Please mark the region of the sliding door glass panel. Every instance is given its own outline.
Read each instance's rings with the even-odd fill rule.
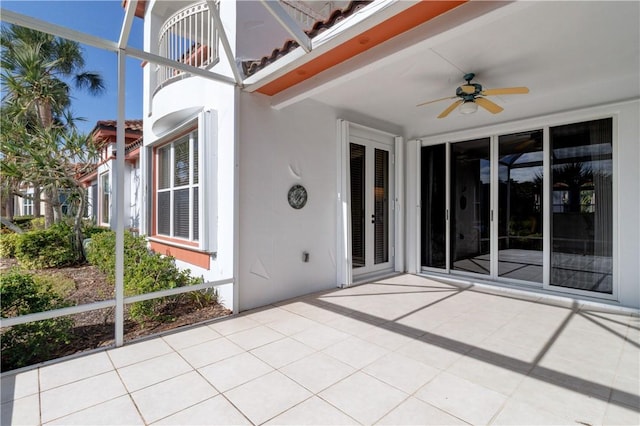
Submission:
[[[490,138],[474,140],[452,144],[451,157],[451,261],[450,269],[454,270],[484,274],[490,274],[490,178],[491,174],[490,159]]]
[[[442,145],[423,147],[421,153],[421,265],[426,267],[446,269],[446,145]]]
[[[374,182],[374,216],[372,219],[374,223],[374,264],[385,263],[389,261],[389,217],[388,213],[389,209],[389,153],[387,150],[375,149]]]
[[[558,286],[610,294],[612,293],[613,206],[612,183],[613,164],[612,160],[612,119],[598,120],[550,128],[551,169],[552,173],[551,194],[552,211],[551,242],[551,265],[550,284]]]
[[[543,189],[543,131],[536,131],[500,136],[498,148],[498,176],[499,181],[498,206],[498,276],[513,279],[542,283],[543,279],[543,220],[542,211]]]
[[[351,220],[352,242],[352,250],[353,268],[357,268],[365,266],[365,202],[365,166],[366,160],[365,153],[366,151],[364,146],[352,143],[350,145],[350,170]]]

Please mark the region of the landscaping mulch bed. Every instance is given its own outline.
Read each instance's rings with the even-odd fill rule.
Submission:
[[[197,323],[220,317],[231,315],[231,311],[217,302],[199,303],[187,294],[168,299],[161,309],[159,320],[151,320],[142,324],[127,319],[127,309],[125,305],[124,342],[141,337],[175,329],[179,327]],[[50,359],[57,358],[92,349],[112,345],[114,341],[114,308],[110,308],[73,315],[74,325],[70,343],[52,355]],[[47,274],[69,278],[75,283],[75,289],[71,289],[65,299],[70,301],[75,305],[86,304],[98,301],[114,298],[114,287],[107,282],[106,276],[91,265],[86,264],[78,266],[31,271],[35,274]],[[4,270],[18,265],[15,259],[0,259],[0,272]]]

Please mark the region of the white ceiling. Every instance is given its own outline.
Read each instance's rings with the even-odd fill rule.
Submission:
[[[463,24],[410,44],[363,68],[354,58],[353,78],[343,78],[317,85],[309,94],[311,98],[343,110],[351,111],[404,127],[406,137],[420,137],[494,124],[640,97],[640,2],[537,2],[501,3],[498,8]],[[435,117],[453,101],[445,101],[417,108],[416,103],[453,95],[466,72],[476,72],[476,80],[486,88],[525,86],[530,87],[530,94],[491,97],[506,110],[494,116],[481,108],[477,113],[464,116],[455,111],[444,120]],[[385,50],[384,44],[374,48]],[[345,71],[350,64],[341,64]],[[431,21],[424,25],[437,25]]]

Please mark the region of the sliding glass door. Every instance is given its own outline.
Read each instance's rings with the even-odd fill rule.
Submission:
[[[552,228],[550,285],[611,294],[613,285],[613,204],[612,119],[605,119],[550,128],[550,141],[552,177]]]
[[[539,283],[543,283],[543,231],[544,227],[543,210],[543,131],[535,131],[499,136],[498,141],[498,222],[497,227],[498,277]]]
[[[450,187],[451,199],[450,240],[450,269],[452,270],[490,275],[490,231],[491,227],[490,218],[491,213],[490,201],[491,168],[490,155],[490,138],[454,143],[451,148],[451,182]]]
[[[613,295],[614,202],[613,197],[613,122],[611,118],[515,133],[494,135],[486,138],[422,146],[421,150],[420,207],[420,261],[425,270],[435,269],[454,274],[472,274],[498,281],[520,282],[547,288],[562,288]]]

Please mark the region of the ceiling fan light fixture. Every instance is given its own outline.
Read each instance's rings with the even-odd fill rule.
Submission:
[[[459,108],[459,112],[462,114],[469,114],[477,112],[478,106],[475,102],[471,101],[466,101],[461,104]]]

